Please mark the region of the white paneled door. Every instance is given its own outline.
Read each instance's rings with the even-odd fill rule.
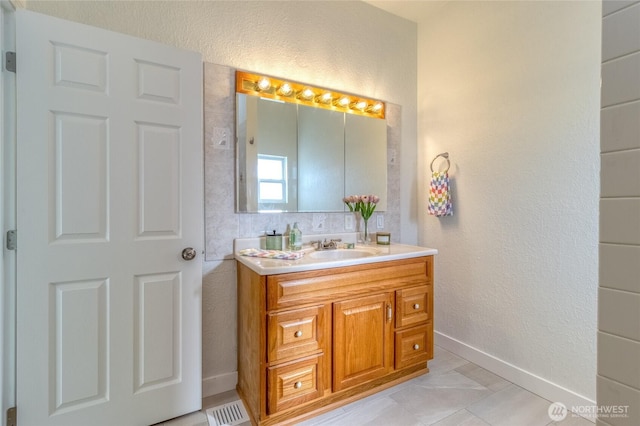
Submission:
[[[19,426],[78,425],[148,425],[201,408],[201,254],[203,246],[202,170],[202,62],[199,54],[26,11],[17,13],[17,301],[17,403]],[[192,261],[183,259],[183,249],[193,247],[196,255]]]

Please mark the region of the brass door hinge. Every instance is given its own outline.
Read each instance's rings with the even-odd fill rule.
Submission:
[[[6,418],[6,426],[17,426],[17,408],[15,407],[11,407],[7,409]]]

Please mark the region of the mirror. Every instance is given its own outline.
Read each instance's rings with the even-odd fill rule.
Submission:
[[[323,211],[343,211],[342,202],[345,178],[344,165],[344,137],[343,126],[344,120],[343,113],[304,106],[299,106],[298,125],[299,175],[298,211],[302,212]]]
[[[280,101],[237,92],[236,133],[238,139],[236,164],[237,212],[339,212],[348,211],[342,200],[344,196],[355,194],[374,194],[382,198],[375,211],[385,211],[387,195],[387,137],[386,120],[353,114],[346,112]]]

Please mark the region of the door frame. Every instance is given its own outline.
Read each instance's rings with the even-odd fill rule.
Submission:
[[[15,73],[7,71],[4,64],[6,51],[15,51],[15,5],[9,0],[0,0],[0,50],[2,54],[2,76],[0,80],[0,91],[2,101],[0,105],[0,132],[2,136],[0,147],[0,219],[2,234],[2,261],[0,265],[0,344],[2,349],[0,353],[0,380],[1,422],[2,426],[6,426],[8,409],[15,406],[16,388],[15,366],[16,342],[16,250],[8,250],[4,241],[6,232],[11,229],[15,229],[15,209],[16,205],[15,192],[16,179],[15,170],[16,128],[16,77]]]

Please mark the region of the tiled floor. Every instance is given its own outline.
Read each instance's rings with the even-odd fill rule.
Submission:
[[[301,423],[302,426],[353,426],[376,425],[405,426],[539,426],[560,424],[564,426],[594,426],[588,420],[570,415],[560,423],[552,422],[547,411],[551,402],[505,380],[500,377],[441,348],[436,347],[434,359],[429,362],[430,373]],[[166,422],[162,426],[208,426],[204,410]],[[227,393],[207,398],[202,402],[205,409],[238,399],[235,390]]]

